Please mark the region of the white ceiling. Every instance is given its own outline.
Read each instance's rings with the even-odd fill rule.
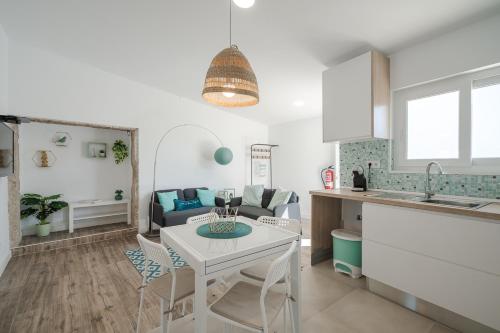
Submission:
[[[258,79],[260,90],[260,103],[254,107],[226,110],[268,124],[321,115],[321,73],[327,67],[373,48],[389,53],[415,42],[422,40],[499,12],[500,1],[496,0],[310,0],[256,0],[255,6],[249,9],[233,8],[233,40],[250,61]],[[0,0],[0,21],[10,37],[95,66],[107,71],[204,103],[200,95],[205,74],[213,56],[228,45],[228,0],[150,0],[146,1],[128,0],[50,0],[38,1]],[[306,104],[300,108],[293,105],[295,100],[303,100]]]

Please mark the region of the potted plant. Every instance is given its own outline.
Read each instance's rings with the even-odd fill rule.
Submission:
[[[112,148],[115,160],[115,163],[118,164],[122,163],[128,156],[129,152],[128,151],[128,146],[122,141],[124,140],[116,140]]]
[[[45,197],[38,194],[27,193],[23,195],[20,201],[21,205],[27,207],[21,210],[21,219],[24,219],[33,215],[40,221],[36,226],[36,232],[39,237],[43,237],[50,234],[50,223],[46,219],[52,214],[68,206],[67,202],[58,200],[63,196],[59,194]]]
[[[115,200],[118,201],[123,200],[123,190],[122,190],[119,189],[115,191]]]

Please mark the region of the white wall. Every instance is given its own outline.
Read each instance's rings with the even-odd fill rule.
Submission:
[[[139,128],[139,179],[141,231],[146,230],[147,204],[152,186],[152,175],[155,146],[165,130],[175,125],[186,123],[201,124],[213,130],[234,153],[234,161],[226,166],[219,166],[212,160],[211,155],[218,145],[216,141],[208,132],[193,128],[174,131],[160,150],[160,158],[158,164],[158,188],[199,186],[203,185],[214,188],[234,187],[240,192],[247,181],[249,169],[248,156],[248,142],[267,142],[267,126],[238,116],[238,110],[227,112],[199,103],[194,102],[163,91],[42,50],[33,48],[11,40],[9,48],[9,105],[11,113],[20,115]],[[166,62],[164,66],[173,66]]]
[[[500,63],[500,44],[499,40],[500,24],[500,14],[493,17],[415,45],[396,52],[390,56],[391,64],[391,89],[397,89],[441,78],[486,66]]]
[[[0,178],[0,276],[2,273],[10,258],[9,224],[8,217],[8,189],[7,178]],[[0,24],[0,114],[7,114],[7,95],[8,65],[7,61],[8,57],[8,42],[7,37]]]
[[[322,121],[321,117],[320,117],[274,125],[269,128],[269,143],[276,144],[280,146],[273,150],[273,185],[296,191],[300,198],[301,213],[303,217],[309,218],[311,211],[309,191],[323,188],[320,176],[321,169],[329,165],[335,164],[335,157],[334,144],[322,142]]]
[[[123,189],[125,197],[129,197],[132,181],[132,173],[130,157],[119,165],[115,164],[111,148],[115,140],[122,139],[130,148],[130,137],[123,131],[75,126],[66,126],[38,123],[31,123],[20,126],[19,148],[20,152],[20,173],[21,193],[38,193],[44,195],[63,194],[63,198],[66,202],[94,199],[113,199],[115,189]],[[32,159],[37,150],[50,150],[57,158],[53,166],[46,168],[39,168]],[[88,149],[88,142],[107,143],[107,159],[89,158]],[[53,214],[50,218],[53,230],[68,230],[68,218],[66,210]],[[72,139],[67,146],[57,146],[52,142],[56,132],[68,132]],[[22,221],[22,235],[34,234],[35,218],[30,218]]]

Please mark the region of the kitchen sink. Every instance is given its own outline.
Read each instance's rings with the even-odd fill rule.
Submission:
[[[482,202],[470,202],[460,201],[448,200],[434,199],[430,198],[432,199],[425,199],[417,200],[417,201],[434,204],[450,206],[465,208],[478,208],[483,206],[487,204],[488,203]]]
[[[476,209],[485,206],[490,202],[476,201],[470,201],[450,200],[433,198],[427,199],[423,196],[412,194],[400,193],[384,192],[386,193],[375,194],[369,195],[374,197],[381,198],[401,200],[411,201],[425,203],[441,205],[455,207],[472,209]]]

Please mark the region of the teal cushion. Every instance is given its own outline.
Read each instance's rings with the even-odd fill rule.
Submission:
[[[242,205],[252,206],[257,207],[262,207],[262,197],[264,190],[264,185],[248,185],[244,187],[244,190],[242,198]]]
[[[174,201],[175,210],[177,211],[181,211],[198,208],[203,207],[203,206],[199,198],[195,198],[195,199],[184,201],[186,200],[182,200],[176,199]]]
[[[215,191],[211,190],[197,189],[196,188],[197,196],[200,200],[203,206],[215,206]]]
[[[164,211],[164,212],[168,212],[173,211],[175,207],[174,202],[174,200],[178,199],[177,191],[172,191],[168,192],[158,192],[157,194],[159,202],[163,207]]]

